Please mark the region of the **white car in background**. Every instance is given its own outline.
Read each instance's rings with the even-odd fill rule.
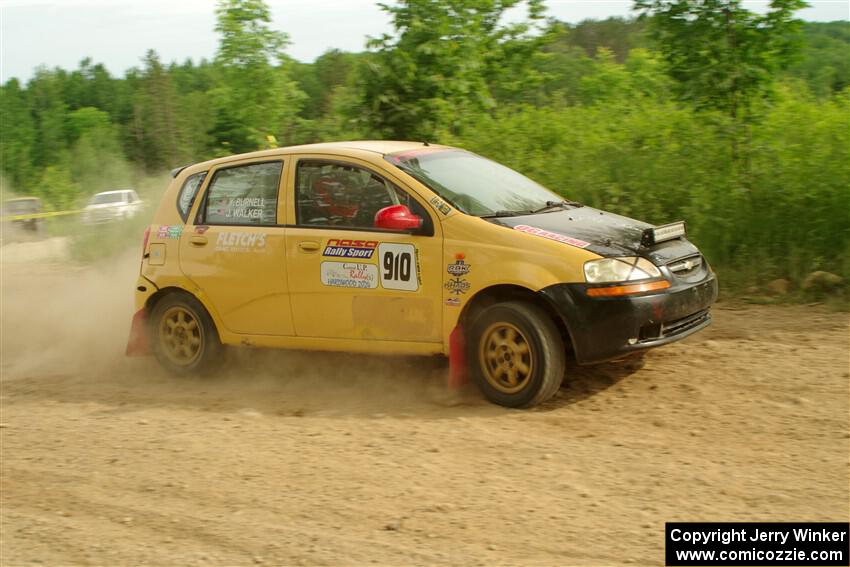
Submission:
[[[144,204],[135,191],[131,189],[124,189],[98,193],[92,197],[89,203],[85,208],[83,214],[83,222],[87,224],[97,224],[133,218],[142,208]]]

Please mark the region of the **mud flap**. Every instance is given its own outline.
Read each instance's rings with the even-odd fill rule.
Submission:
[[[142,356],[151,354],[148,329],[148,315],[146,309],[141,309],[135,313],[132,320],[131,327],[125,354],[127,356]]]
[[[466,361],[465,340],[463,329],[459,324],[454,329],[450,335],[449,342],[449,367],[448,388],[453,389],[457,389],[468,382],[468,377]]]

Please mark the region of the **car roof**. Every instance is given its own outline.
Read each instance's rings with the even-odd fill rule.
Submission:
[[[18,202],[27,201],[40,201],[40,198],[36,197],[20,197],[16,198],[11,198],[3,201],[4,205],[6,203]]]
[[[443,148],[450,149],[450,147],[433,144],[426,142],[376,140],[361,140],[359,141],[344,141],[309,144],[277,148],[221,157],[198,163],[176,168],[171,173],[172,177],[176,177],[183,171],[190,168],[194,171],[202,170],[217,164],[244,159],[279,156],[294,153],[323,153],[327,152],[343,155],[354,155],[358,152],[371,152],[379,155],[383,155],[425,147]]]
[[[123,189],[119,190],[113,190],[96,193],[95,196],[100,195],[112,194],[121,193],[126,193],[134,191],[131,189]]]

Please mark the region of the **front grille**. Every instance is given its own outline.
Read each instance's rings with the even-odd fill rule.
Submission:
[[[709,319],[710,315],[708,309],[706,309],[680,319],[668,322],[662,324],[661,329],[661,337],[667,337],[679,334],[700,325]]]
[[[668,264],[668,269],[677,276],[687,276],[699,270],[703,264],[703,260],[701,255],[697,254],[684,258],[682,258]]]

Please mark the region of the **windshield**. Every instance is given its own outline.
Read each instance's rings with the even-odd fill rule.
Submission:
[[[22,200],[8,201],[2,205],[3,210],[11,213],[15,213],[35,211],[39,210],[39,201],[36,199],[20,199]]]
[[[125,193],[103,193],[95,195],[92,199],[90,203],[91,205],[95,205],[113,203],[119,203],[125,201]]]
[[[465,151],[423,148],[419,150],[387,155],[385,159],[423,183],[462,211],[475,216],[484,216],[507,212],[526,213],[546,206],[548,202],[561,201],[561,197],[521,174],[497,163]]]

